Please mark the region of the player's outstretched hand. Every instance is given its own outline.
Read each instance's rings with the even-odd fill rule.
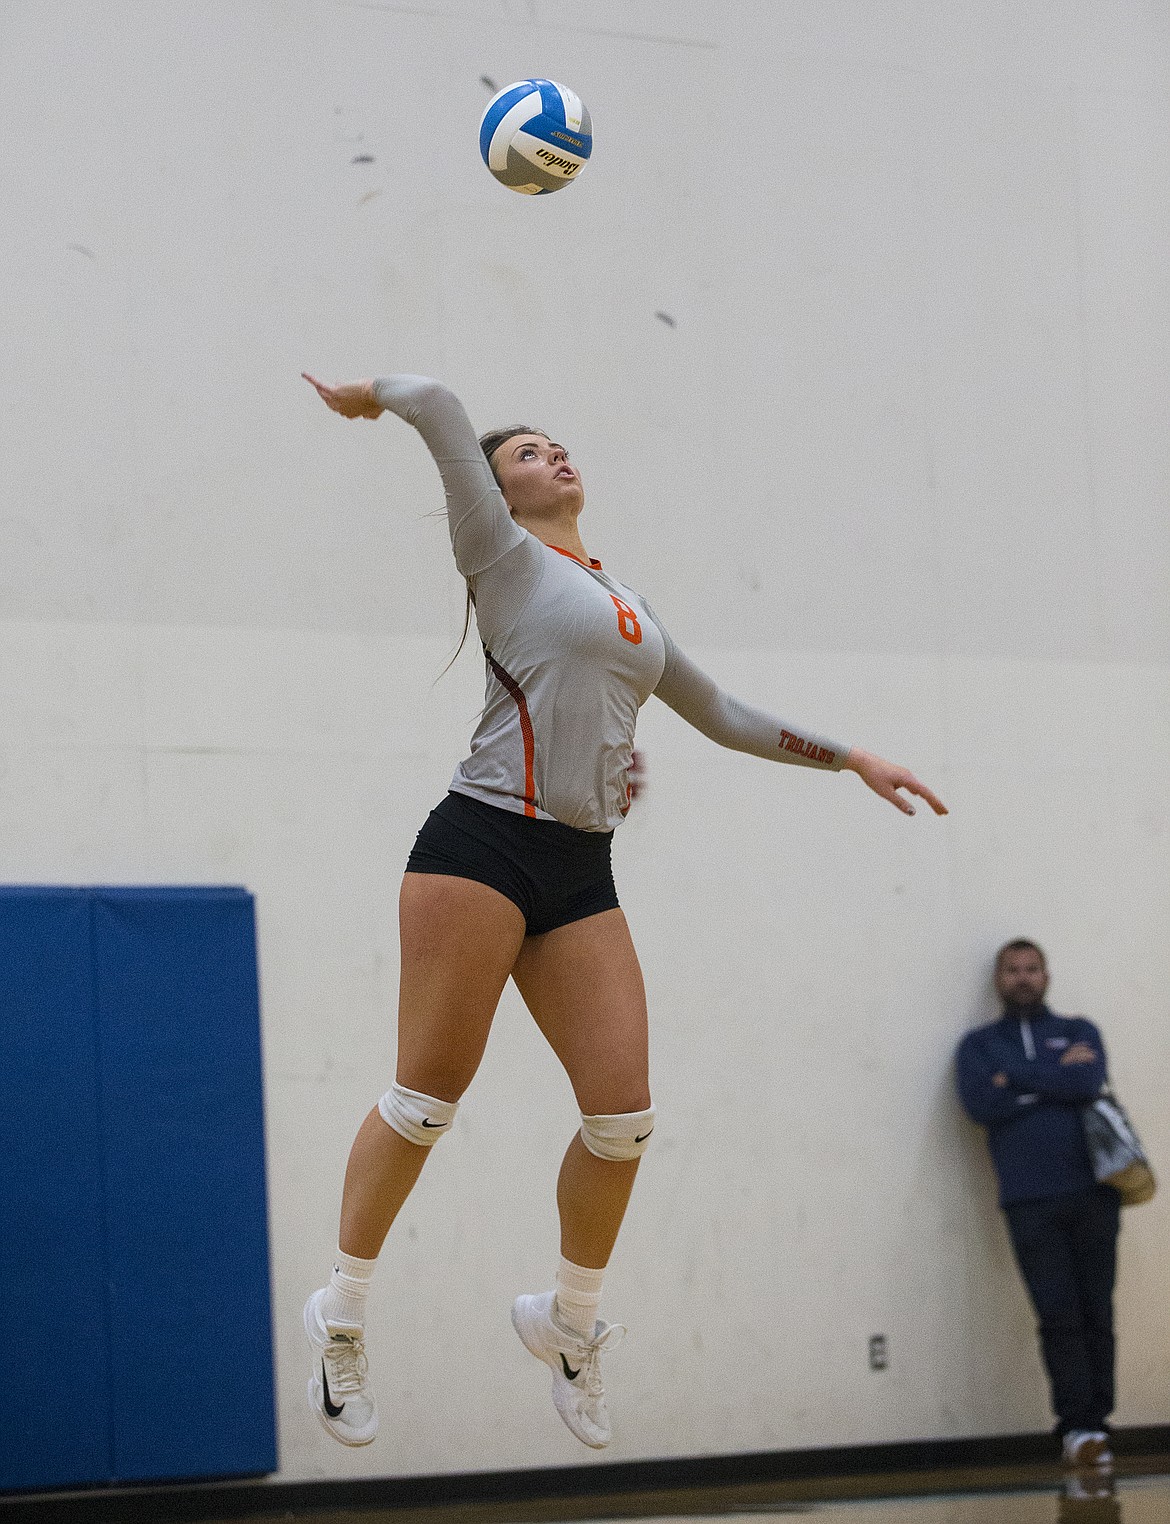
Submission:
[[[373,381],[366,380],[329,386],[305,372],[301,375],[312,385],[329,408],[347,418],[377,419],[384,409],[375,400]]]
[[[856,772],[865,784],[881,797],[892,803],[904,813],[911,816],[915,815],[915,807],[897,791],[904,789],[926,801],[938,816],[949,812],[940,799],[907,769],[858,748],[852,748],[844,763],[844,768]]]

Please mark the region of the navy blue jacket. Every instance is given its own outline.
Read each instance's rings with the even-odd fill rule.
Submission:
[[[1060,1017],[1040,1005],[1025,1018],[1008,1012],[999,1020],[969,1032],[959,1045],[956,1061],[957,1086],[962,1103],[974,1121],[987,1127],[989,1147],[999,1180],[1001,1205],[1051,1198],[1093,1187],[1095,1181],[1079,1115],[1082,1106],[1097,1096],[1106,1080],[1106,1058],[1100,1034],[1093,1023],[1082,1017]],[[1060,1065],[1061,1054],[1075,1042],[1087,1043],[1098,1056],[1094,1063]],[[1006,1074],[1007,1086],[993,1085],[993,1075]]]

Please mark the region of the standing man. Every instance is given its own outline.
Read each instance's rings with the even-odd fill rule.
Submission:
[[[1017,938],[998,950],[994,983],[1004,1008],[1000,1020],[967,1033],[957,1049],[957,1085],[962,1102],[972,1119],[985,1127],[1014,1253],[1037,1315],[1040,1342],[1066,1465],[1108,1467],[1112,1464],[1106,1420],[1114,1405],[1113,1294],[1121,1197],[1113,1187],[1095,1180],[1082,1128],[1080,1108],[1097,1096],[1106,1080],[1105,1052],[1098,1029],[1085,1018],[1055,1016],[1043,1002],[1049,979],[1044,953],[1034,942]]]

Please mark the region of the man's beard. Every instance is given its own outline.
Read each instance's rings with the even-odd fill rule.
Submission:
[[[1002,997],[1006,1008],[1014,1012],[1031,1011],[1041,1007],[1043,1000],[1043,995],[1029,995],[1025,997],[1021,997],[1015,994],[1006,994]]]

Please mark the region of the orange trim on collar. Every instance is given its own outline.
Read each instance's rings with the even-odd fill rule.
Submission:
[[[574,561],[583,566],[587,565],[592,569],[603,569],[601,561],[591,557],[587,563],[573,553],[553,544],[549,543],[548,547],[560,554],[574,560]]]

